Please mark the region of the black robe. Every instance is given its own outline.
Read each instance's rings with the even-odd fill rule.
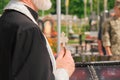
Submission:
[[[14,10],[6,10],[3,14],[0,19],[0,80],[54,80],[53,70],[52,67],[50,58],[46,45],[45,39],[42,33],[36,24],[31,21],[33,20],[30,19],[25,15],[21,13]],[[33,16],[33,17],[37,19],[36,12],[29,8],[30,11]]]

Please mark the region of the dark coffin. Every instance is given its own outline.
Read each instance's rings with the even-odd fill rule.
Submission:
[[[86,63],[80,62],[76,63],[76,67],[75,71],[71,77],[70,80],[120,80],[120,61],[101,61],[99,62],[84,62]],[[90,67],[88,66],[93,66],[91,67],[95,69],[93,70],[94,69],[89,69]],[[98,79],[95,78],[96,76],[97,78]],[[91,71],[92,70],[94,71]]]

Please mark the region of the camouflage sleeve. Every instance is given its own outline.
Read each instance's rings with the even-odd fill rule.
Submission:
[[[105,21],[102,26],[102,30],[103,28],[102,33],[102,40],[104,48],[106,46],[111,46],[110,39],[110,26],[109,21]]]

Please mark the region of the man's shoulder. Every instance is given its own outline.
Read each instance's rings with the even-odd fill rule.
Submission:
[[[6,23],[10,25],[12,25],[18,27],[18,29],[23,30],[27,30],[28,29],[37,27],[37,25],[33,22],[32,21],[31,19],[30,19],[25,15],[19,12],[13,10],[9,10],[11,11],[8,11],[4,13],[3,14],[0,20],[2,23],[2,24],[6,24]]]

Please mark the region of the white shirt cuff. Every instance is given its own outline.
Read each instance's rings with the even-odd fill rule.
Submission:
[[[66,70],[62,68],[59,68],[58,70],[57,68],[55,72],[54,70],[55,80],[69,80],[69,76]]]

